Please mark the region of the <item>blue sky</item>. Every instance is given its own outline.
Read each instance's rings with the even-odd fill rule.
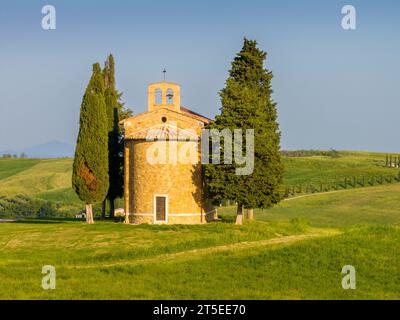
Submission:
[[[148,83],[162,80],[162,69],[167,68],[167,80],[182,84],[182,104],[200,113],[212,117],[219,112],[220,103],[218,91],[223,88],[232,59],[241,48],[244,36],[258,41],[260,47],[268,53],[266,67],[273,72],[274,99],[278,104],[279,121],[282,133],[282,147],[286,149],[325,149],[387,151],[400,152],[400,142],[398,138],[400,115],[400,1],[275,0],[267,1],[246,0],[214,1],[205,0],[137,1],[72,1],[2,0],[0,4],[0,150],[25,147],[53,140],[74,143],[77,135],[80,102],[90,75],[92,63],[104,61],[108,53],[114,53],[117,65],[117,84],[125,102],[137,113],[146,110],[146,87]],[[341,28],[341,7],[346,4],[354,5],[357,11],[357,30],[347,32]],[[41,8],[47,4],[54,5],[57,11],[57,29],[46,31],[41,28]]]

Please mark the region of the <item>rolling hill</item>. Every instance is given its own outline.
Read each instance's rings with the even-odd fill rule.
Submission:
[[[262,221],[303,220],[309,222],[311,226],[318,227],[339,227],[348,226],[356,224],[375,224],[396,225],[400,226],[400,211],[399,207],[400,199],[400,184],[395,184],[365,188],[343,190],[318,194],[313,194],[287,199],[271,209],[255,209],[255,219]],[[218,212],[229,217],[233,217],[236,213],[236,207],[223,207]]]

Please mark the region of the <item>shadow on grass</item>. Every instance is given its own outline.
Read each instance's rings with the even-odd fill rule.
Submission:
[[[145,224],[135,225],[135,228],[139,229],[150,230],[160,230],[164,231],[169,230],[173,231],[178,230],[186,230],[184,229],[192,230],[197,228],[201,229],[208,225],[219,224],[224,223],[231,224],[235,222],[236,216],[228,215],[219,215],[219,221],[213,221],[206,224],[190,225],[182,225],[178,224],[174,225],[163,225]],[[20,218],[14,221],[7,221],[7,223],[26,224],[58,224],[74,222],[80,222],[85,223],[86,219],[66,218]],[[99,218],[95,219],[95,222],[102,223],[120,224],[123,225],[124,218],[117,217],[113,219],[103,219]]]
[[[78,222],[84,223],[87,221],[84,219],[80,219],[74,218],[68,217],[70,218],[20,218],[14,221],[8,221],[12,223],[27,224],[57,224],[73,222],[77,223]],[[117,219],[119,218],[111,219],[106,218],[108,219],[95,218],[95,223],[101,223],[105,222],[108,223],[123,224],[123,219]]]
[[[71,218],[31,218],[27,219],[23,219],[17,220],[11,223],[24,224],[58,224],[68,222],[74,222],[79,221],[79,220]]]

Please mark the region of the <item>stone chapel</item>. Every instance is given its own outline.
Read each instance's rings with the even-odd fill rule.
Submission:
[[[213,219],[215,211],[213,207],[209,205],[204,196],[202,168],[200,156],[200,150],[201,131],[211,120],[186,108],[181,106],[180,85],[164,81],[148,85],[148,111],[121,121],[123,128],[125,140],[124,157],[124,180],[125,222],[136,224],[144,223],[153,224],[161,223],[168,224],[201,224]],[[193,161],[187,161],[189,157]]]

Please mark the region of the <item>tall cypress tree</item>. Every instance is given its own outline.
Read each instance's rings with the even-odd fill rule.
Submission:
[[[263,67],[267,54],[257,47],[257,42],[245,38],[243,48],[237,55],[232,63],[225,88],[220,92],[222,106],[221,113],[208,128],[222,130],[226,128],[231,130],[242,129],[242,141],[246,140],[246,129],[254,129],[254,171],[248,175],[236,175],[236,169],[242,166],[235,163],[231,164],[207,165],[205,171],[208,194],[216,201],[227,199],[235,200],[238,206],[237,215],[237,223],[241,224],[243,215],[242,208],[247,209],[249,219],[253,218],[253,208],[268,208],[280,201],[279,187],[282,181],[283,167],[280,154],[280,134],[277,119],[276,105],[271,96],[272,92],[271,85],[272,73]],[[225,151],[221,147],[221,152]]]
[[[109,188],[107,196],[110,204],[110,217],[114,218],[115,202],[115,198],[122,197],[123,191],[123,160],[122,156],[123,148],[123,144],[119,122],[121,119],[120,113],[123,113],[123,105],[120,101],[121,94],[116,90],[115,77],[115,64],[113,56],[110,54],[108,57],[103,70],[103,74],[105,85],[105,100],[107,113],[108,141],[109,173]]]
[[[93,73],[85,92],[81,106],[80,117],[80,127],[77,142],[73,166],[72,185],[79,198],[86,203],[86,215],[87,223],[94,223],[92,205],[93,203],[103,201],[107,194],[109,186],[108,167],[108,149],[107,118],[105,101],[104,96],[104,82],[100,66],[97,62],[93,67]]]

